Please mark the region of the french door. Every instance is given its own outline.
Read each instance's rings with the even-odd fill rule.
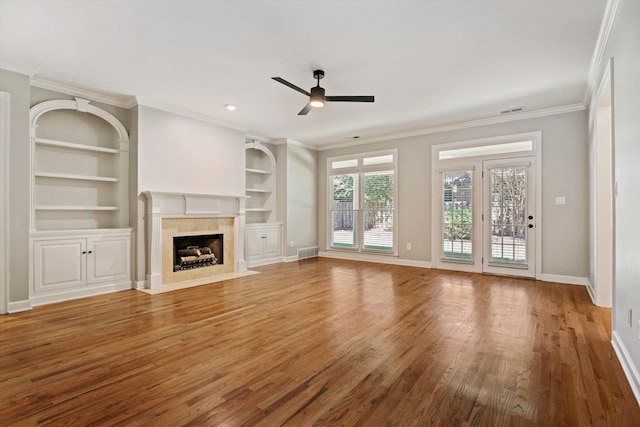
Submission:
[[[536,231],[535,204],[535,157],[506,158],[495,160],[479,160],[446,166],[440,170],[440,250],[435,263],[437,268],[520,276],[525,277],[535,277],[535,235]]]
[[[490,273],[535,277],[535,172],[535,157],[525,157],[521,158],[483,161],[483,250],[482,271]]]

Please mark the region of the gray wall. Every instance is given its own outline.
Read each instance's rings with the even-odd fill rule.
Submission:
[[[9,177],[10,182],[9,193],[9,233],[8,237],[9,271],[9,303],[29,300],[29,229],[30,207],[29,203],[30,185],[31,180],[30,175],[29,120],[30,96],[29,77],[24,75],[0,69],[0,90],[10,93]]]
[[[318,213],[317,205],[318,175],[318,152],[314,150],[294,144],[285,142],[276,146],[275,151],[277,159],[277,220],[284,223],[283,237],[284,245],[284,256],[295,256],[298,248],[304,248],[318,245],[317,233]]]
[[[393,148],[397,148],[399,157],[398,176],[398,249],[400,259],[432,262],[431,249],[431,145],[537,131],[542,131],[542,202],[543,227],[542,242],[542,273],[586,278],[588,273],[588,174],[587,111],[569,113],[425,135],[321,151],[318,161],[319,171],[319,219],[318,230],[320,250],[327,249],[327,186],[326,163],[327,157]],[[566,206],[555,206],[555,196],[566,196]],[[406,243],[412,243],[412,251],[406,251]]]
[[[640,335],[640,150],[640,107],[638,103],[640,99],[640,2],[636,0],[621,0],[619,7],[596,81],[600,81],[608,59],[613,58],[612,76],[613,92],[614,174],[618,187],[618,195],[614,200],[615,220],[615,252],[614,256],[615,270],[613,305],[613,322],[614,340],[625,347],[637,374],[640,369],[640,347],[638,339]],[[640,393],[640,378],[635,377],[636,392]],[[633,310],[633,323],[629,324],[629,310]]]
[[[295,255],[298,248],[317,246],[317,221],[318,217],[317,202],[318,175],[317,168],[318,152],[299,146],[288,144],[287,157],[287,216],[288,220],[286,224],[287,235],[285,256]],[[295,242],[292,248],[291,241]]]

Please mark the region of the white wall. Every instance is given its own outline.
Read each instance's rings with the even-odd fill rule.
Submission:
[[[595,82],[601,81],[609,57],[613,59],[612,75],[613,89],[612,100],[614,147],[614,178],[617,183],[618,195],[614,199],[615,244],[613,306],[613,343],[637,397],[640,402],[640,206],[640,106],[638,102],[640,98],[640,2],[636,0],[621,0]],[[598,105],[592,104],[591,113],[594,117]],[[591,140],[596,139],[592,130]]]
[[[400,260],[431,262],[431,163],[431,145],[538,131],[542,131],[542,219],[543,223],[542,248],[542,274],[564,276],[586,282],[589,267],[588,248],[588,171],[587,116],[586,110],[569,113],[471,128],[353,146],[322,151],[319,157],[319,223],[318,227],[320,250],[326,250],[327,246],[327,194],[326,157],[393,148],[397,148],[399,157],[398,176],[398,247]],[[555,196],[566,196],[566,205],[555,206]],[[406,243],[411,243],[412,249],[406,251]]]
[[[138,193],[146,191],[243,196],[245,177],[244,171],[245,137],[244,133],[171,113],[144,106],[138,106],[137,143],[138,167],[137,171]]]
[[[146,275],[146,255],[145,201],[141,193],[146,191],[199,194],[245,196],[245,137],[244,133],[194,119],[141,105],[131,111],[132,130],[131,135],[131,156],[130,183],[135,192],[132,197],[135,201],[130,218],[136,218],[136,254],[134,279],[141,287]]]

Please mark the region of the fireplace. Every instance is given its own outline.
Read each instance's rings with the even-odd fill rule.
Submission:
[[[224,264],[224,253],[223,249],[224,239],[223,234],[213,234],[209,235],[183,236],[173,236],[173,272],[208,267],[215,265],[220,265]]]

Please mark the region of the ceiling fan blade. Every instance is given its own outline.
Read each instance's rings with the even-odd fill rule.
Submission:
[[[308,96],[310,96],[310,93],[299,87],[279,77],[272,77],[272,79],[299,92]]]
[[[303,109],[297,114],[300,115],[304,115],[308,114],[308,113],[312,108],[311,104],[309,103],[307,103]]]
[[[324,101],[337,102],[374,102],[374,96],[326,96]]]

